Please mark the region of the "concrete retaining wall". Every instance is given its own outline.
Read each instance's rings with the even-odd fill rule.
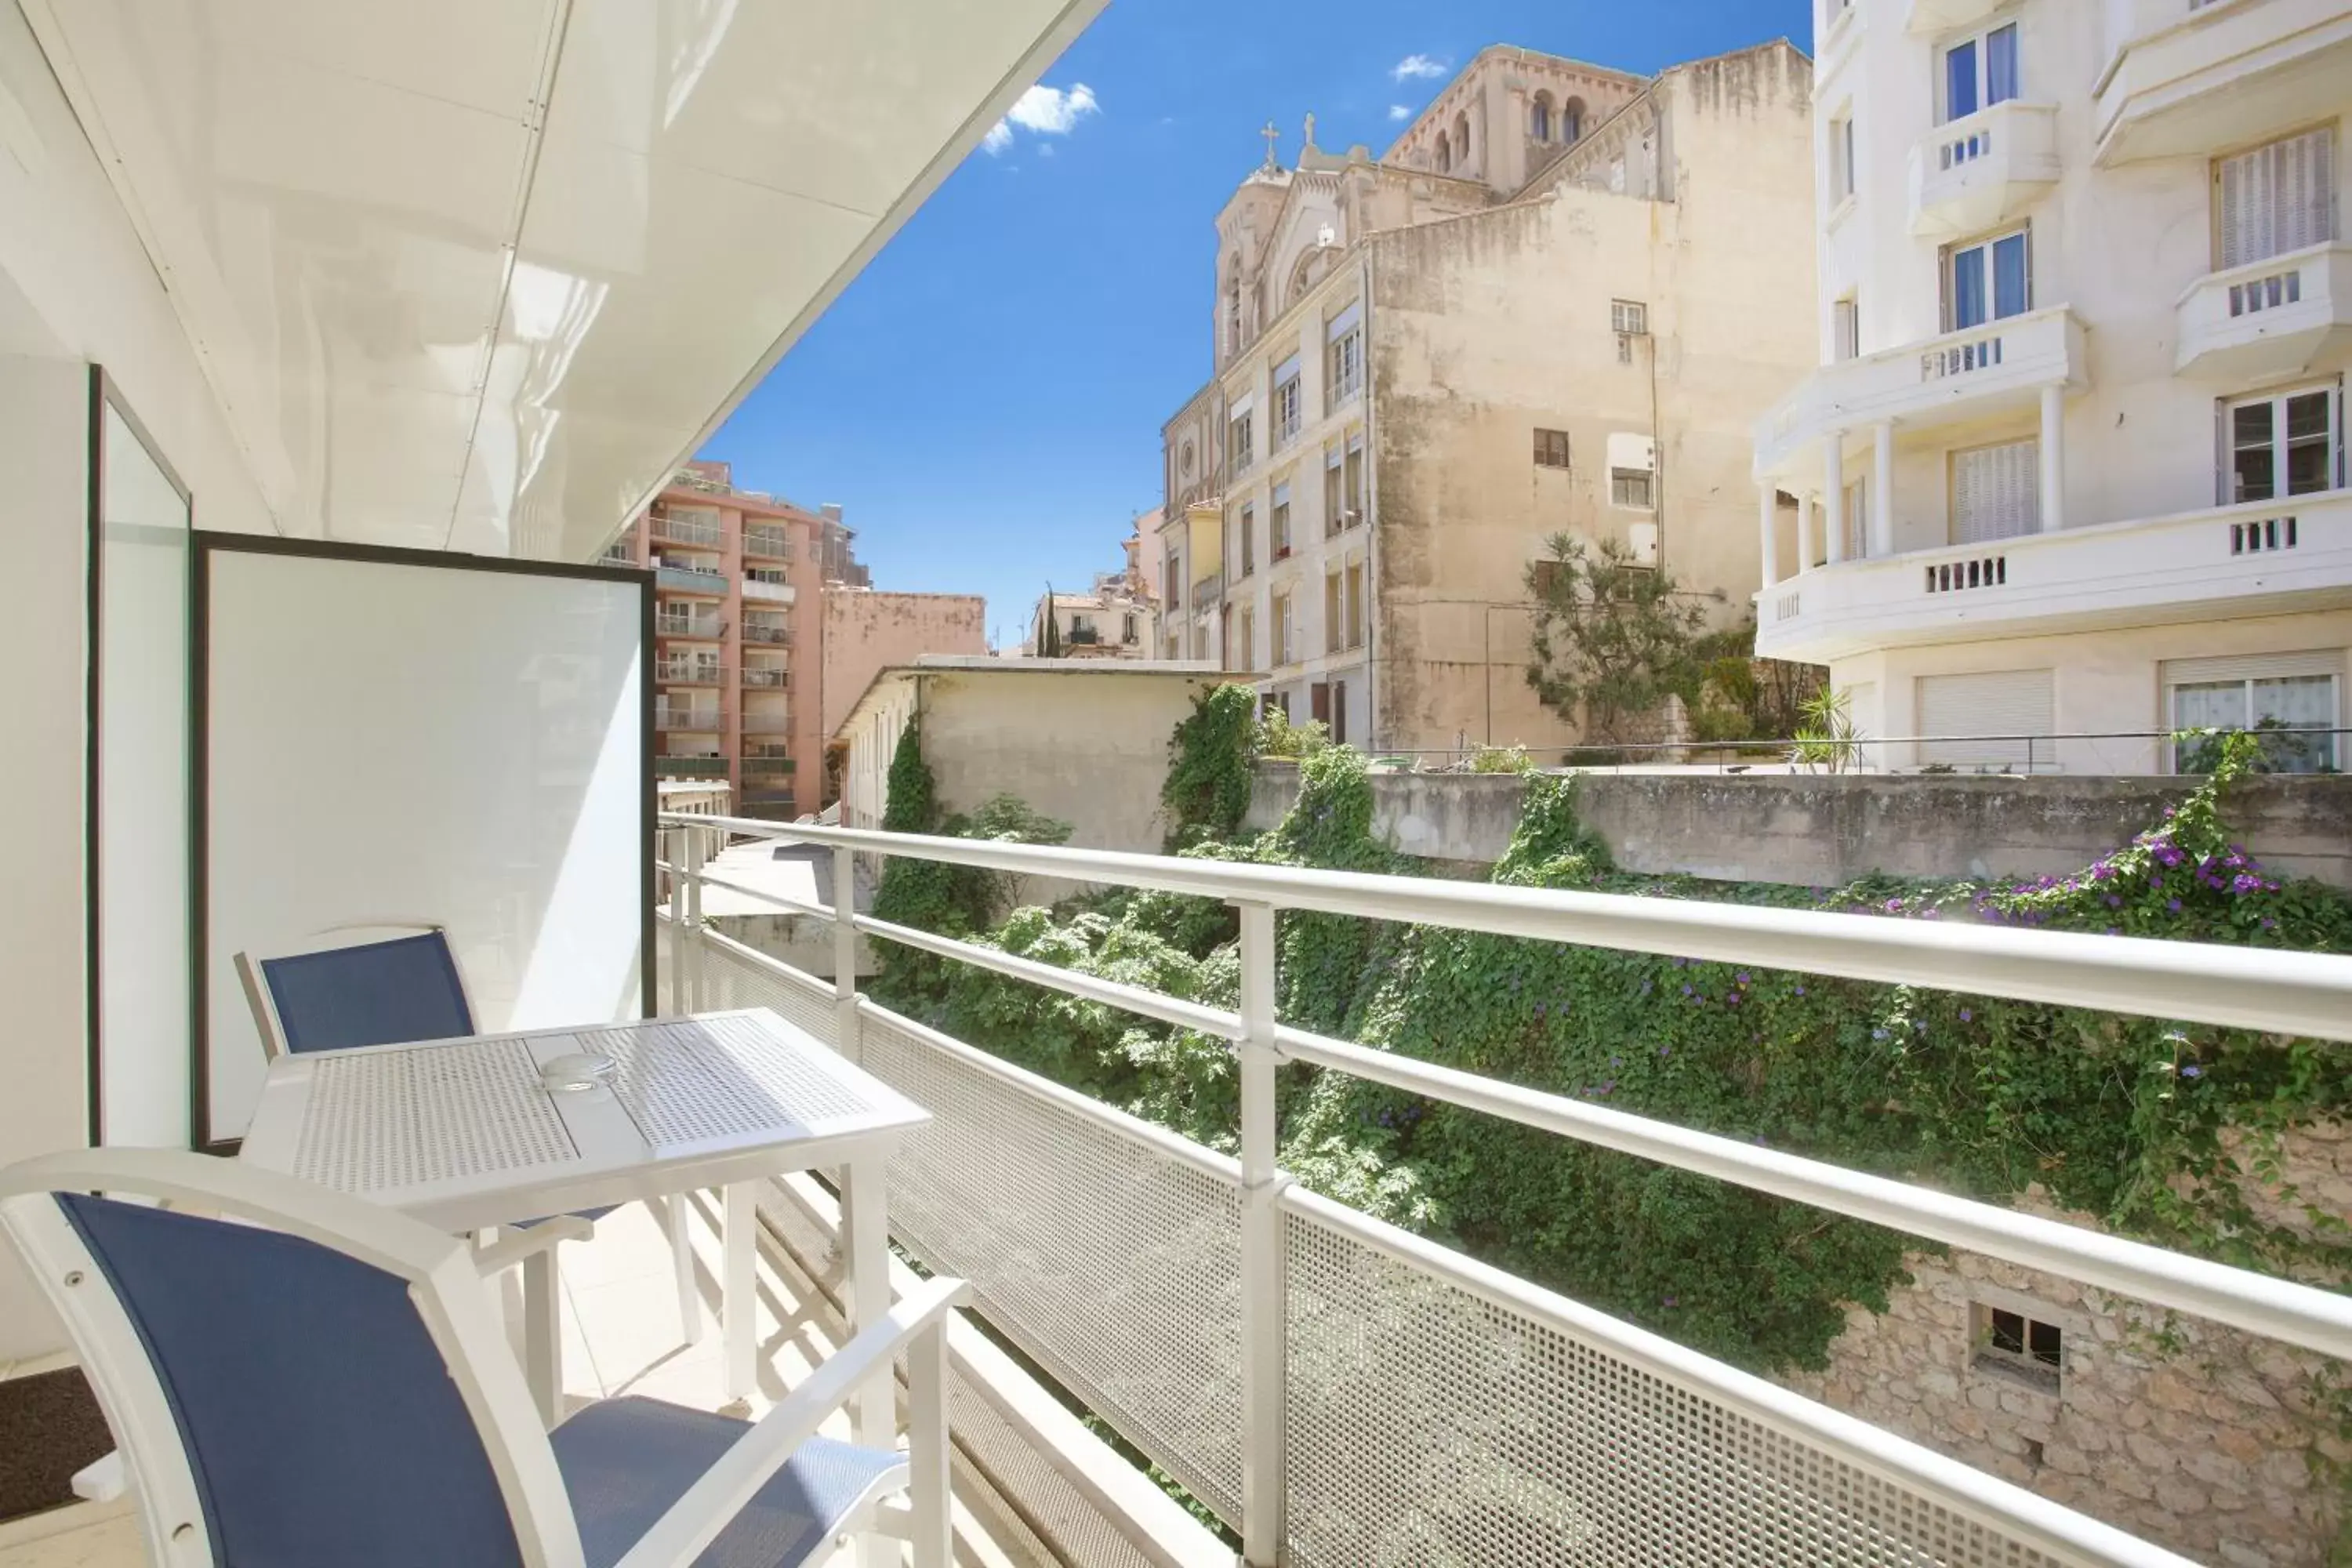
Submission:
[[[2194,781],[2140,777],[1853,776],[1586,773],[1579,810],[1623,869],[1803,885],[1835,885],[1872,872],[1924,877],[2007,878],[2075,870],[2144,830],[2189,793]],[[1375,829],[1402,852],[1442,861],[1490,863],[1502,856],[1518,822],[1523,785],[1516,775],[1391,773],[1373,775]],[[2242,841],[2266,867],[2352,889],[2352,776],[2252,779],[2232,792],[2227,810]],[[1297,797],[1297,767],[1271,761],[1258,766],[1246,826],[1274,826]]]

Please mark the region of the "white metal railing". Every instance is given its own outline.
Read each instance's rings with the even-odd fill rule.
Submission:
[[[1123,1431],[1241,1528],[1248,1563],[1270,1564],[1286,1537],[1301,1561],[1344,1561],[1351,1548],[1302,1549],[1330,1500],[1290,1492],[1303,1475],[1344,1492],[1349,1474],[1284,1447],[1302,1408],[1338,1395],[1314,1383],[1322,1356],[1301,1335],[1301,1292],[1328,1310],[1380,1258],[1422,1284],[1509,1308],[1528,1327],[1659,1381],[1659,1399],[1694,1401],[1754,1427],[1764,1447],[1793,1442],[1808,1455],[1793,1485],[1828,1487],[1837,1530],[1862,1519],[1874,1562],[2179,1563],[2171,1553],[1488,1267],[1293,1188],[1275,1164],[1274,1068],[1285,1060],[1315,1065],[2066,1278],[2338,1358],[2352,1359],[2352,1299],[2122,1238],[1281,1026],[1274,1015],[1276,910],[1335,913],[1930,987],[2327,1039],[2352,1039],[2352,958],[1400,878],[716,818],[725,832],[819,844],[834,850],[835,905],[824,909],[708,875],[690,844],[682,849],[689,956],[709,947],[738,964],[798,973],[698,929],[701,886],[719,886],[835,923],[836,963],[829,1035],[848,1053],[885,1037],[936,1071],[939,1054],[993,1062],[856,996],[854,944],[860,932],[1235,1043],[1242,1104],[1241,1158],[1233,1170],[1238,1291],[1231,1305],[1235,1451],[1186,1447],[1143,1417]],[[852,913],[853,860],[858,852],[1219,899],[1240,910],[1241,1007],[1232,1012]],[[1124,1360],[1084,1376],[1099,1346],[1061,1342],[1049,1323],[1028,1347],[1080,1388],[1114,1403],[1146,1379]],[[1022,1200],[992,1176],[933,1167],[927,1180],[972,1183],[966,1227],[1084,1223],[1069,1207],[1024,1222],[1002,1211]],[[987,1071],[1054,1101],[1064,1113],[1137,1137],[1131,1119],[996,1062]],[[1702,1521],[1649,1554],[1596,1553],[1595,1562],[1685,1561],[1710,1551]],[[1571,1537],[1615,1504],[1581,1494],[1558,1504]],[[1897,1489],[1903,1508],[1870,1504],[1846,1471]],[[1683,1447],[1728,1440],[1704,1421],[1677,1438]],[[1927,1516],[1960,1522],[1919,1539]],[[1155,1128],[1145,1143],[1192,1147]],[[1349,1517],[1391,1505],[1359,1497]],[[1214,1226],[1214,1204],[1187,1223]],[[1739,1460],[1700,1454],[1700,1468]]]
[[[649,518],[650,530],[656,539],[686,545],[716,549],[722,543],[722,531],[718,521],[673,516],[656,510]]]

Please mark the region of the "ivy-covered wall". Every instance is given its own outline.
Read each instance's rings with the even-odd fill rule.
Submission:
[[[2123,1232],[2332,1286],[2346,1279],[2352,1237],[2316,1195],[2279,1191],[2264,1163],[2286,1131],[2342,1117],[2352,1103],[2352,1054],[2338,1047],[2002,1000],[1332,916],[1286,913],[1280,921],[1280,1016],[1293,1024],[1548,1089],[2000,1202],[2036,1196]],[[1284,1164],[1312,1186],[1735,1363],[1785,1376],[1825,1369],[1853,1310],[1883,1315],[1906,1282],[1907,1241],[1883,1229],[1351,1079],[1294,1067],[1282,1079]],[[1870,918],[1959,921],[2352,952],[2352,900],[2322,885],[2275,879],[2231,839],[2225,804],[2247,758],[2236,752],[2206,785],[2138,836],[2072,875],[1994,885],[1868,879],[1830,890],[1621,873],[1578,818],[1572,780],[1530,776],[1520,828],[1492,875],[1496,883],[1844,910]],[[1234,1147],[1237,1106],[1226,1045],[966,968],[912,965],[888,957],[877,990],[949,1032],[1213,1146]],[[1171,768],[1171,837],[1190,855],[1411,874],[1419,868],[1375,838],[1364,760],[1343,747],[1308,755],[1296,807],[1271,832],[1233,833],[1220,756],[1189,754],[1231,739],[1203,702]],[[981,938],[1027,956],[1230,1006],[1238,993],[1231,912],[1202,900],[1126,893],[1057,911],[1016,909]],[[2339,1415],[2329,1389],[2304,1385],[2297,1419],[2318,1452]]]

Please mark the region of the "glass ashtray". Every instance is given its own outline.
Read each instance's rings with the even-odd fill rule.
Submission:
[[[605,1087],[614,1071],[614,1064],[611,1058],[599,1054],[574,1053],[553,1058],[541,1067],[540,1073],[542,1087],[551,1093],[578,1093]]]

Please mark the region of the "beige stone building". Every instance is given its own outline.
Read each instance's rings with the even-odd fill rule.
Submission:
[[[1166,587],[1160,653],[1264,670],[1267,701],[1328,722],[1337,738],[1381,752],[1570,742],[1574,730],[1539,704],[1525,680],[1531,618],[1525,577],[1552,533],[1617,542],[1673,575],[1723,625],[1744,616],[1760,572],[1748,448],[1751,423],[1806,372],[1814,353],[1802,303],[1812,292],[1811,64],[1780,41],[1643,78],[1511,47],[1482,51],[1381,156],[1304,146],[1293,168],[1270,161],[1245,179],[1218,217],[1213,376],[1162,429],[1167,502],[1158,553]]]
[[[877,828],[887,808],[889,766],[906,727],[920,719],[925,757],[934,772],[940,808],[949,813],[970,811],[1002,793],[1016,795],[1040,813],[1073,825],[1072,844],[1097,848],[1157,853],[1164,837],[1159,794],[1168,768],[1170,737],[1202,693],[1225,679],[1213,668],[1159,661],[933,658],[878,673],[833,739],[845,755],[842,822],[846,827]]]
[[[1089,592],[1040,595],[1024,629],[1023,658],[1041,658],[1046,644],[1046,622],[1049,613],[1055,621],[1061,658],[1088,659],[1152,659],[1159,643],[1160,561],[1157,554],[1160,511],[1143,514],[1123,543],[1124,563],[1119,572],[1097,574]]]

